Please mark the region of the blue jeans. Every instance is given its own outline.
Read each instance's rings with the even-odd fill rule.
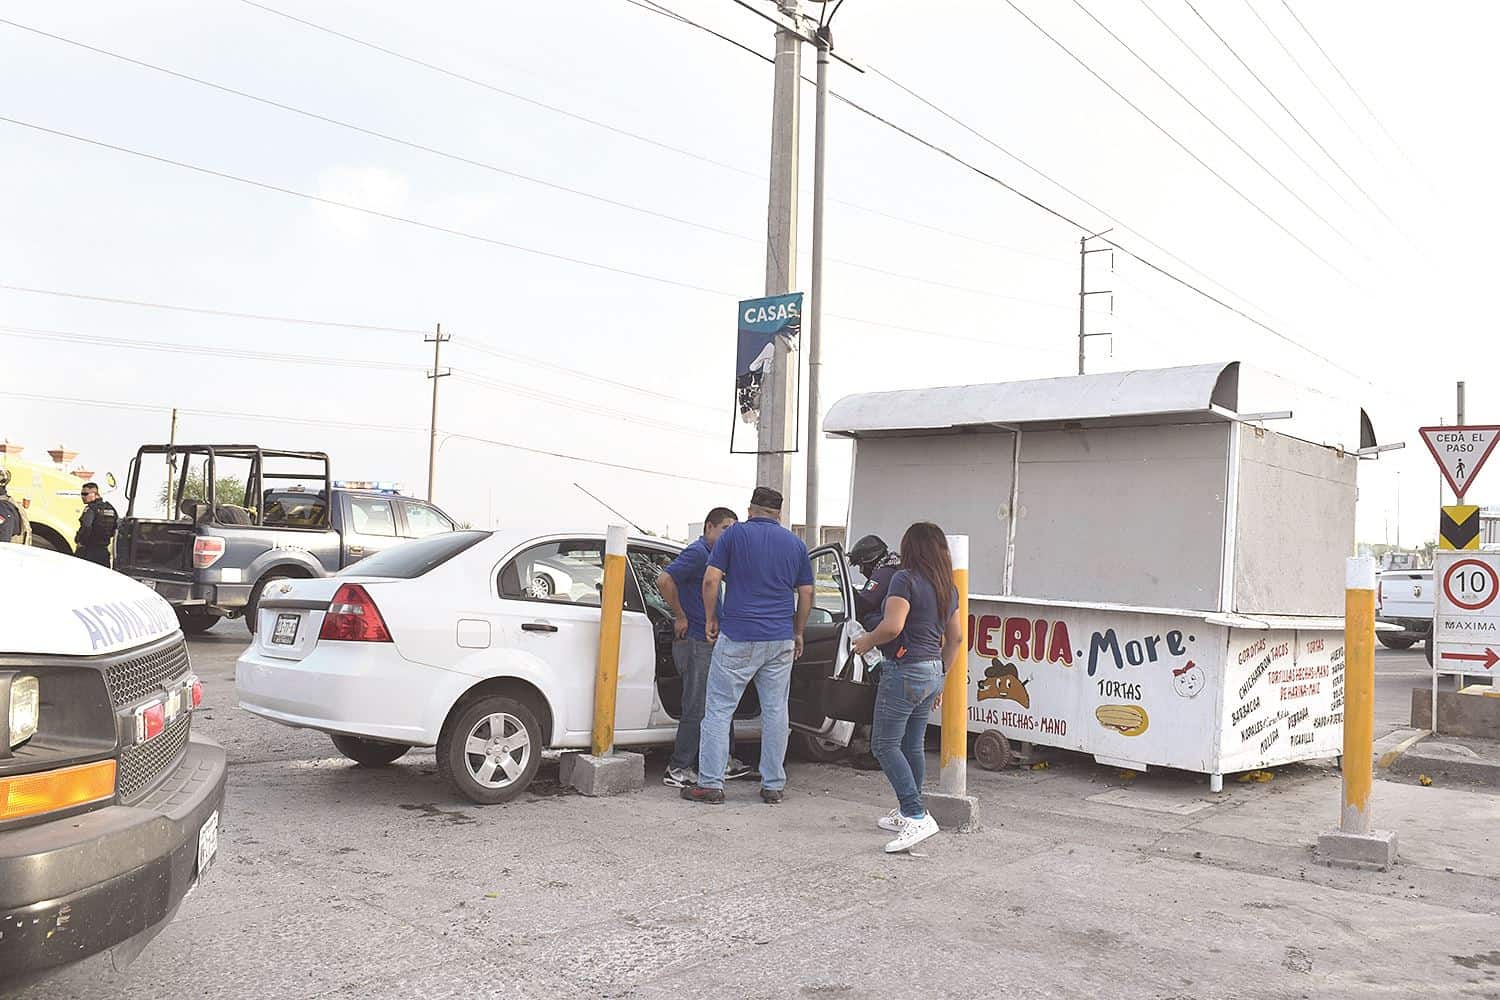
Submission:
[[[764,789],[777,790],[786,786],[785,757],[789,733],[788,699],[794,652],[794,640],[740,642],[721,636],[714,645],[708,677],[706,708],[701,731],[699,762],[699,786],[707,788],[722,788],[729,750],[731,720],[745,689],[753,679],[756,685],[761,711],[761,751],[759,768]]]
[[[682,680],[681,711],[673,750],[669,760],[668,768],[692,768],[698,763],[702,724],[705,712],[708,677],[714,644],[699,639],[673,640],[672,653],[675,666]],[[729,733],[730,754],[734,755],[735,745],[732,718]]]
[[[888,659],[883,664],[877,691],[870,747],[899,799],[901,816],[918,820],[927,814],[920,795],[925,769],[924,740],[933,704],[944,683],[943,665],[940,660],[899,662]]]

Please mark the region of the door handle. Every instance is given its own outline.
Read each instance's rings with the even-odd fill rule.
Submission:
[[[352,555],[363,555],[364,551],[364,547],[360,545],[350,545],[348,548],[348,553]]]
[[[523,631],[543,633],[555,633],[559,631],[557,626],[541,622],[528,622],[521,625]]]

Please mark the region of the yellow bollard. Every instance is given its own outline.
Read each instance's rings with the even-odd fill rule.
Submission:
[[[597,662],[592,735],[592,754],[597,757],[608,754],[613,750],[622,622],[623,602],[626,568],[627,530],[622,526],[609,526],[607,534],[603,566],[604,571],[601,598],[600,644]]]
[[[967,535],[948,535],[947,540],[954,569],[953,578],[959,601],[958,612],[965,629],[965,646],[946,676],[942,696],[941,723],[940,777],[939,787],[945,795],[966,796],[968,678],[967,673],[968,656],[967,645],[969,586],[969,540]]]
[[[1346,560],[1346,591],[1343,744],[1340,828],[1319,836],[1318,856],[1331,863],[1390,869],[1397,859],[1398,846],[1395,831],[1372,830],[1371,803],[1373,776],[1373,731],[1376,569],[1373,558],[1361,557]]]
[[[1376,587],[1374,560],[1367,558],[1350,558],[1347,563],[1345,629],[1345,694],[1343,744],[1341,830],[1347,833],[1368,834],[1371,828],[1369,807],[1373,776],[1373,732]]]

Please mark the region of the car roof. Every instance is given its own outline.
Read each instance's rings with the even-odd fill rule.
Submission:
[[[573,531],[541,531],[502,527],[492,530],[490,538],[483,544],[496,546],[510,551],[533,542],[540,543],[551,540],[582,539],[604,541],[605,531],[596,528]],[[645,545],[678,550],[684,547],[684,543],[659,537],[632,534],[627,537],[627,545]]]

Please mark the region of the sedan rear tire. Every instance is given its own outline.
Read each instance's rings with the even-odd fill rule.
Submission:
[[[465,705],[444,729],[437,746],[438,770],[453,788],[465,797],[478,804],[495,804],[508,801],[525,791],[536,775],[545,745],[545,738],[531,705],[512,697],[486,694]]]
[[[388,765],[403,756],[411,749],[409,745],[381,742],[343,734],[333,734],[330,739],[342,755],[362,766],[371,767],[379,767]]]

